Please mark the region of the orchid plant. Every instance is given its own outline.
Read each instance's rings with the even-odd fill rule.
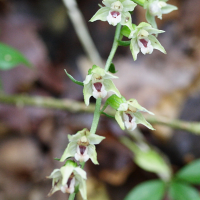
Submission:
[[[113,45],[104,69],[94,64],[88,72],[83,82],[79,82],[66,72],[69,78],[75,83],[83,86],[83,91],[84,101],[87,107],[90,102],[90,97],[92,96],[96,99],[96,103],[93,121],[90,130],[85,128],[73,135],[68,135],[69,143],[59,161],[66,163],[59,169],[55,169],[47,178],[52,179],[52,188],[49,194],[49,196],[59,190],[64,193],[69,193],[69,200],[73,200],[77,192],[80,191],[83,199],[87,200],[86,183],[86,173],[83,169],[85,163],[90,159],[94,164],[98,164],[95,146],[101,142],[105,137],[97,135],[96,131],[99,121],[100,115],[103,114],[110,116],[104,112],[108,105],[115,110],[115,116],[110,117],[114,117],[122,130],[126,129],[133,132],[136,128],[137,124],[141,124],[152,130],[155,130],[150,123],[148,123],[142,113],[143,112],[153,115],[155,115],[140,105],[136,99],[132,99],[126,100],[120,93],[111,79],[119,78],[114,75],[116,72],[114,64],[112,62],[113,58],[118,46],[126,46],[130,45],[130,50],[133,56],[134,61],[137,60],[137,56],[140,51],[144,54],[151,54],[155,48],[163,53],[167,53],[164,48],[157,39],[158,34],[165,32],[157,29],[155,17],[162,19],[162,14],[166,14],[178,8],[174,6],[167,4],[167,0],[103,0],[99,10],[94,15],[90,20],[91,23],[97,20],[106,21],[111,25],[116,27]],[[156,166],[150,167],[152,172],[161,172],[166,168],[168,180],[170,177],[170,170],[163,159],[156,153],[147,147],[145,152],[142,150],[141,145],[131,147],[135,153],[137,160],[134,161],[142,167],[146,161],[141,159],[146,155],[158,158],[159,162]],[[131,14],[137,5],[139,5],[146,9],[146,18],[148,23],[142,22],[138,25],[132,24]],[[101,109],[102,98],[106,100],[104,105]],[[122,37],[127,37],[128,41],[122,41]],[[110,97],[106,99],[107,95],[111,95]]]

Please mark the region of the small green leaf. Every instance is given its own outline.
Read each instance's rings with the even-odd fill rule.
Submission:
[[[121,46],[129,46],[131,41],[122,41],[118,40],[118,44]]]
[[[17,50],[9,46],[2,43],[0,43],[0,69],[3,70],[8,70],[13,68],[21,64],[26,65],[24,66],[30,67],[32,66],[28,60],[24,57],[24,55]]]
[[[54,158],[54,160],[60,161],[60,159],[58,158]]]
[[[180,179],[187,182],[194,184],[199,184],[200,182],[200,159],[199,159],[197,160],[196,160],[191,163],[190,163],[184,167],[176,174],[176,178]]]
[[[83,86],[84,86],[83,82],[78,81],[71,76],[70,73],[69,75],[65,69],[65,72],[70,79],[76,84]]]
[[[109,68],[109,72],[113,73],[113,74],[118,72],[115,70],[115,66],[112,62]]]
[[[163,197],[165,192],[165,183],[163,181],[159,180],[150,180],[152,181],[147,181],[143,183],[140,184],[131,190],[125,198],[124,200],[162,200]]]
[[[120,104],[126,102],[126,99],[122,96],[121,98],[114,94],[115,95],[110,96],[106,101],[106,104],[110,105],[110,106],[116,110],[119,108]]]
[[[177,182],[172,182],[169,189],[169,193],[170,199],[175,200],[191,200],[198,199],[199,197],[198,189],[197,191],[196,189],[192,187],[188,184]]]

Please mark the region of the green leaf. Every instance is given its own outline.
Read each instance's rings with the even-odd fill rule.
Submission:
[[[17,50],[9,46],[2,43],[0,43],[0,69],[3,70],[8,70],[13,68],[21,64],[26,65],[24,66],[30,67],[32,66],[28,60],[24,57],[24,55]]]
[[[70,79],[76,84],[83,86],[84,86],[83,82],[78,81],[71,76],[70,73],[69,75],[65,69],[65,72]]]
[[[119,108],[120,104],[126,102],[126,99],[122,96],[121,98],[114,94],[115,95],[110,96],[106,101],[106,102],[104,103],[109,105],[116,110]]]
[[[115,71],[115,66],[112,62],[111,64],[108,71],[114,74],[115,73],[117,73],[116,69]]]
[[[131,41],[122,41],[118,40],[118,44],[121,46],[129,46]]]
[[[135,157],[135,163],[145,170],[148,171],[156,173],[162,178],[165,180],[169,180],[171,175],[171,171],[169,167],[165,161],[160,154],[158,154],[155,150],[151,149],[146,151],[140,150],[138,147],[138,149],[134,151]]]
[[[194,184],[199,184],[200,182],[200,159],[199,159],[197,160],[196,160],[182,168],[176,175],[176,178],[180,179],[187,182]]]
[[[177,182],[172,182],[169,189],[169,193],[170,199],[175,200],[191,200],[198,199],[199,197],[199,195],[198,190],[197,190],[189,185],[190,184],[186,184]]]
[[[162,200],[163,197],[165,192],[165,183],[163,181],[159,180],[150,180],[152,181],[147,181],[143,183],[140,184],[131,190],[125,198],[124,200]]]

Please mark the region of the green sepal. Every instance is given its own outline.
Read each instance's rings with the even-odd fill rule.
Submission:
[[[92,70],[94,70],[94,69],[99,67],[95,65],[94,65],[93,65],[91,69],[88,70],[88,75],[92,74]]]
[[[121,46],[129,46],[131,41],[122,41],[118,40],[118,45]]]
[[[65,69],[65,72],[70,79],[76,84],[83,86],[84,86],[83,82],[78,81],[71,76],[70,73],[69,75]]]
[[[110,96],[106,101],[106,102],[104,103],[109,105],[116,110],[118,109],[121,103],[125,103],[126,101],[126,100],[122,95],[121,98],[114,94],[115,95]]]
[[[115,66],[112,62],[111,64],[108,71],[114,74],[115,73],[119,72],[115,70]]]

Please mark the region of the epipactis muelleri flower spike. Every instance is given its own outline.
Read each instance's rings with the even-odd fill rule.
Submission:
[[[162,19],[162,14],[167,14],[173,11],[178,9],[177,7],[166,3],[168,1],[166,0],[146,0],[144,3],[144,7],[146,10],[146,16],[147,22],[148,22],[155,28],[157,28],[157,25],[155,20],[155,16],[156,16],[160,19]]]
[[[110,91],[114,92],[116,95],[120,97],[121,95],[117,88],[115,86],[111,79],[114,78],[119,78],[106,71],[105,70],[95,65],[93,65],[92,69],[89,70],[89,74],[86,77],[85,81],[84,82],[83,81],[84,85],[83,91],[85,104],[88,106],[90,97],[92,96],[97,99],[98,98],[104,98],[107,94]]]
[[[75,189],[76,186],[79,186],[79,190],[81,194],[83,199],[86,200],[87,198],[86,184],[85,180],[87,179],[86,174],[86,172],[78,166],[77,165],[74,161],[70,160],[66,161],[65,165],[59,169],[55,169],[51,174],[51,175],[46,178],[54,179],[52,181],[52,188],[48,195],[49,196],[50,196],[57,191],[60,190],[64,193],[73,193]]]
[[[164,31],[153,28],[152,27],[150,24],[143,22],[137,26],[133,26],[133,29],[135,30],[129,31],[130,33],[128,37],[131,39],[130,48],[133,58],[135,61],[137,58],[137,56],[140,51],[145,55],[146,54],[150,54],[152,53],[154,49],[156,49],[166,54],[166,52],[164,48],[157,39],[155,35],[160,34],[158,33],[163,33]],[[126,37],[127,36],[128,30],[124,30],[127,29],[126,27],[122,29],[122,35],[124,32]]]
[[[125,25],[128,26],[131,30],[132,19],[130,14],[129,11],[133,11],[135,7],[137,4],[130,0],[117,0],[119,1],[113,0],[103,0],[102,3],[106,6],[101,8],[100,8],[90,20],[92,22],[98,20],[104,21],[108,21],[108,23],[114,26],[116,26],[119,22],[121,25]]]
[[[123,103],[121,103],[116,112],[115,117],[115,118],[122,130],[123,130],[126,128],[129,130],[133,131],[137,126],[137,124],[142,124],[148,128],[152,130],[156,130],[152,127],[152,125],[148,123],[144,117],[140,112],[147,112],[152,115],[154,115],[154,114],[143,107],[138,103],[136,99],[131,99]]]
[[[69,143],[60,160],[62,162],[66,159],[70,157],[75,157],[76,160],[81,162],[85,162],[90,158],[94,164],[98,164],[96,151],[95,144],[99,144],[105,137],[94,134],[91,134],[86,128],[78,132],[74,135],[68,135],[69,141]]]

